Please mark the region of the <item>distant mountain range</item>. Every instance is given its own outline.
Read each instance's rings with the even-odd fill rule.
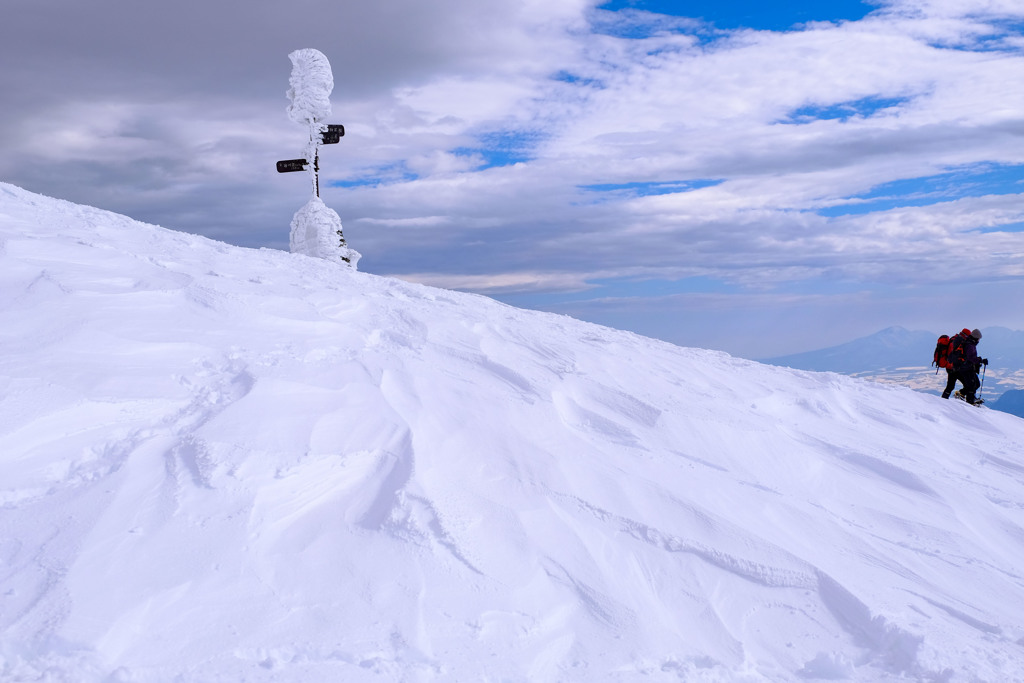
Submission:
[[[940,333],[891,327],[841,345],[814,351],[759,360],[765,363],[805,370],[833,372],[904,385],[926,393],[940,393],[945,383],[945,373],[937,373],[931,362],[936,341]],[[991,362],[985,370],[982,394],[990,407],[1024,417],[1024,332],[1001,327],[982,328],[983,336],[978,349],[980,356]],[[949,330],[942,333],[951,334],[960,330]]]
[[[1024,390],[1014,389],[1005,392],[995,401],[989,404],[991,408],[1022,417],[1024,417]]]

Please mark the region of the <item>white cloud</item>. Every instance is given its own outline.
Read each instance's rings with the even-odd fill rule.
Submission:
[[[577,276],[564,273],[520,272],[503,274],[471,275],[436,273],[400,273],[402,279],[427,285],[449,289],[462,290],[493,294],[505,291],[581,291],[593,288]]]
[[[785,233],[787,225],[807,222],[797,213],[835,205],[887,182],[942,173],[950,168],[985,162],[1024,164],[1016,126],[1024,109],[1024,73],[1020,54],[980,53],[938,47],[895,30],[909,18],[889,14],[840,25],[819,24],[807,31],[785,33],[749,32],[703,47],[690,36],[660,35],[641,41],[598,35],[583,36],[579,61],[556,66],[575,78],[547,85],[547,98],[531,98],[519,83],[488,99],[504,104],[473,119],[479,127],[491,116],[496,130],[506,123],[500,112],[515,110],[522,120],[546,121],[548,133],[524,168],[421,179],[385,191],[389,208],[401,203],[403,212],[414,212],[421,201],[434,214],[442,203],[460,207],[469,221],[504,229],[536,218],[534,206],[549,208],[548,222],[574,225],[544,243],[564,250],[623,237],[619,258],[643,259],[647,250],[635,242],[641,237],[677,235],[686,240],[716,224],[720,252],[701,255],[731,262],[746,251],[743,242],[728,236],[747,237],[750,223]],[[576,187],[595,183],[674,182],[701,178],[724,178],[720,185],[684,193],[631,199],[609,195],[600,208],[608,220],[595,222],[594,198]],[[891,101],[841,119],[787,118],[807,106],[822,108],[866,99]],[[913,250],[914,230],[891,234],[893,251]],[[845,223],[820,220],[816,227],[826,233]],[[978,23],[959,23],[960,30],[975,30]],[[595,257],[595,273],[605,265]]]
[[[46,40],[31,77],[9,70],[1,78],[25,109],[0,113],[0,174],[33,189],[248,245],[284,246],[289,219],[309,187],[300,174],[278,176],[272,162],[300,154],[303,134],[285,116],[289,50],[313,46],[327,54],[335,71],[334,113],[348,135],[322,155],[323,195],[342,217],[349,242],[364,252],[363,268],[478,291],[578,291],[596,280],[705,277],[740,287],[819,289],[824,281],[867,287],[894,282],[931,282],[966,258],[979,277],[1019,277],[1022,233],[998,230],[1022,219],[1024,188],[1007,183],[974,189],[944,194],[935,183],[911,189],[907,181],[957,171],[962,183],[969,170],[1024,165],[1024,41],[1010,20],[1024,16],[1021,3],[995,0],[912,0],[892,2],[860,21],[812,24],[794,31],[718,31],[691,20],[640,12],[608,13],[587,0],[417,3],[405,0],[348,7],[308,0],[325,20],[310,32],[273,3],[222,16],[189,0],[171,10],[147,9],[148,45],[105,39],[110,31],[136,36],[138,11],[117,0],[115,20],[67,4],[65,14],[79,25],[21,31],[34,43]],[[15,16],[56,18],[49,5]],[[843,208],[866,213],[828,219]]]

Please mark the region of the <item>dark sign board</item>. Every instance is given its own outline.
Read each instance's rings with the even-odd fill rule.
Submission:
[[[305,170],[308,165],[308,161],[305,159],[294,159],[290,160],[277,161],[276,165],[278,173],[285,173]]]
[[[321,133],[321,140],[323,144],[337,144],[344,135],[345,133],[344,126],[339,124],[327,124],[327,130]]]

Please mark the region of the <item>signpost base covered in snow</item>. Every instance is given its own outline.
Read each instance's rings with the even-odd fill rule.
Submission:
[[[335,211],[325,205],[320,198],[314,196],[292,218],[289,244],[291,252],[331,260],[339,258],[354,268],[361,256],[358,252],[348,246],[343,236],[341,219]]]

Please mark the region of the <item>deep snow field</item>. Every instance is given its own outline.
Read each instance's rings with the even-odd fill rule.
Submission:
[[[0,681],[465,681],[1024,681],[1024,419],[837,374],[801,372],[685,348],[551,314],[514,309],[485,298],[406,283],[295,254],[238,248],[0,185]]]

